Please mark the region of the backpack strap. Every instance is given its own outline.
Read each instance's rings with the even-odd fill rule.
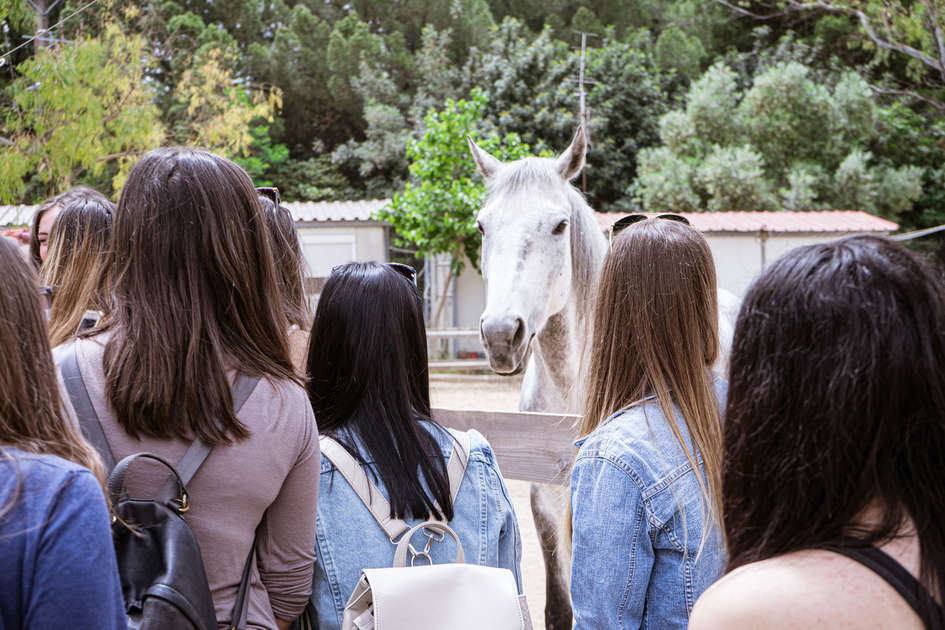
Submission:
[[[177,473],[184,486],[187,486],[210,453],[213,447],[196,438],[176,466]],[[238,413],[260,380],[258,376],[252,377],[240,373],[233,387],[232,392],[234,415]],[[164,484],[156,495],[157,500],[164,502],[177,495],[176,490],[176,480],[171,476]]]
[[[404,520],[392,518],[390,504],[354,457],[335,439],[324,434],[320,439],[321,453],[329,459],[339,471],[370,512],[392,543],[411,528]],[[451,498],[454,502],[465,474],[470,448],[469,433],[449,430],[455,441],[454,447],[447,464],[447,471]]]
[[[107,475],[114,469],[116,462],[97,415],[92,404],[78,364],[77,351],[75,341],[71,341],[55,353],[62,359],[59,366],[63,381],[85,438],[92,444],[103,459]]]

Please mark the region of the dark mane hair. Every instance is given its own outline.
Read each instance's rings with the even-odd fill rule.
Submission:
[[[933,273],[913,254],[883,237],[859,236],[796,249],[776,261],[751,287],[739,313],[731,357],[730,384],[725,421],[724,520],[729,548],[729,568],[824,544],[878,544],[902,532],[906,518],[911,520],[919,541],[922,579],[931,592],[945,597],[945,303],[945,291]],[[883,509],[883,521],[875,524],[859,521],[871,504]]]
[[[311,325],[312,315],[306,299],[303,283],[304,271],[304,260],[295,223],[289,210],[283,206],[276,207],[272,200],[260,195],[258,199],[261,205],[271,240],[278,282],[284,305],[285,314],[290,325],[295,325],[304,330],[308,330]]]
[[[353,446],[354,439],[361,442],[389,493],[392,517],[453,519],[446,465],[435,439],[419,422],[431,421],[426,338],[420,296],[415,286],[397,271],[378,263],[350,263],[333,271],[321,293],[311,334],[307,367],[310,378],[307,389],[321,432],[337,439],[358,459],[365,462]],[[434,501],[442,508],[442,514],[435,508]]]
[[[107,197],[95,190],[84,186],[77,186],[46,200],[38,209],[33,218],[30,235],[29,247],[31,259],[36,269],[40,268],[42,261],[38,236],[39,224],[44,214],[54,208],[62,208],[73,203],[83,201],[96,202],[102,204],[111,204]]]
[[[286,334],[288,326],[282,308],[265,220],[248,174],[234,163],[213,153],[185,148],[165,148],[149,152],[135,164],[122,191],[115,214],[112,231],[114,310],[106,316],[103,329],[114,331],[105,348],[104,361],[108,398],[123,429],[133,437],[143,435],[161,438],[198,436],[211,445],[249,436],[234,414],[227,370],[234,369],[249,375],[298,382],[290,360]]]

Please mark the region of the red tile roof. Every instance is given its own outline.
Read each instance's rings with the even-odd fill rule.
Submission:
[[[749,212],[743,211],[721,212],[679,213],[687,218],[694,227],[704,232],[758,232],[762,230],[775,233],[806,233],[819,232],[852,233],[872,232],[887,233],[897,230],[898,224],[861,211],[838,211],[818,211],[796,212],[792,211],[772,212]],[[603,229],[608,230],[613,223],[624,215],[620,213],[604,213],[596,212],[597,218]]]

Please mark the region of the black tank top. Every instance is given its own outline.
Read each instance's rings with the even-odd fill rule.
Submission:
[[[867,567],[892,586],[917,613],[928,630],[945,630],[945,608],[937,603],[922,584],[900,564],[886,553],[874,547],[853,548],[828,545],[821,548],[847,557]]]

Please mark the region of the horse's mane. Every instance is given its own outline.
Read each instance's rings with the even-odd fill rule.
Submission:
[[[556,160],[549,158],[528,157],[507,163],[486,181],[490,193],[501,192],[516,193],[538,184],[556,186],[560,184],[561,178],[557,170]]]

